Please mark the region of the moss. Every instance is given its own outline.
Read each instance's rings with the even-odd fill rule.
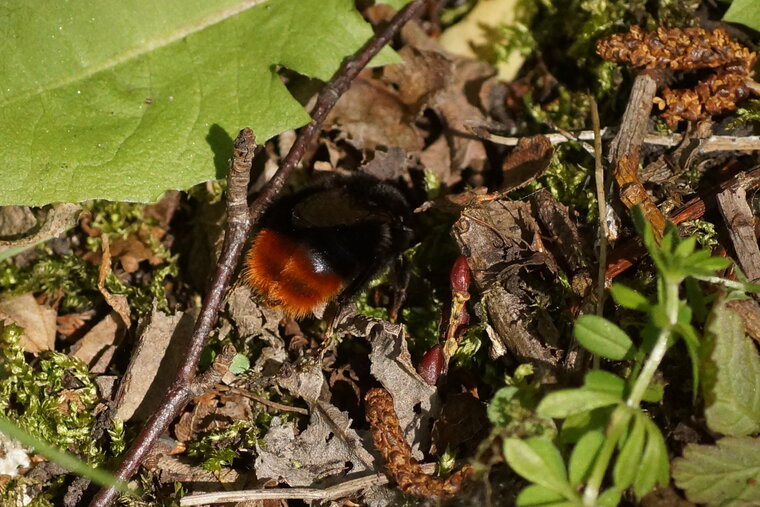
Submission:
[[[95,408],[99,401],[96,387],[83,362],[60,353],[52,352],[41,355],[32,365],[27,361],[20,341],[23,330],[16,325],[0,325],[0,410],[7,418],[29,434],[63,450],[67,451],[94,465],[102,464],[110,454],[90,437],[95,421]]]
[[[629,94],[627,88],[620,86],[623,81],[623,69],[616,64],[601,60],[595,53],[595,43],[600,38],[635,24],[651,30],[660,25],[684,27],[693,26],[696,22],[697,0],[633,0],[629,2],[610,0],[519,0],[516,10],[516,22],[510,26],[503,26],[491,31],[488,38],[492,47],[479,48],[489,61],[503,61],[515,50],[534,56],[526,61],[524,78],[536,96],[525,98],[530,120],[519,128],[520,132],[544,132],[552,123],[567,129],[587,128],[589,121],[589,105],[585,95],[592,93],[599,104],[603,123],[616,123]]]
[[[154,300],[160,310],[169,311],[165,288],[165,278],[178,276],[177,256],[173,256],[161,242],[154,231],[157,226],[155,220],[145,216],[144,205],[96,201],[88,204],[93,215],[90,226],[98,228],[108,235],[111,241],[137,235],[156,257],[165,261],[158,266],[141,269],[139,275],[118,277],[112,272],[106,279],[106,288],[112,293],[126,295],[133,313],[142,314],[150,313]],[[94,307],[102,303],[103,299],[97,288],[99,267],[83,258],[80,252],[61,254],[54,251],[48,244],[37,246],[35,253],[37,258],[27,265],[20,266],[12,259],[0,264],[0,285],[8,296],[29,292],[45,295],[47,299],[60,303],[60,313],[66,313]],[[97,251],[101,246],[101,237],[85,238],[85,247],[91,251]]]

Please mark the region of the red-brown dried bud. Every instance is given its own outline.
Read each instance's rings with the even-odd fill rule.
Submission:
[[[442,373],[444,364],[443,349],[440,344],[436,344],[424,354],[420,362],[417,367],[417,371],[424,381],[430,385],[435,385]]]
[[[453,292],[457,293],[467,293],[471,279],[471,275],[469,266],[465,257],[460,255],[454,263],[450,275],[450,284]]]

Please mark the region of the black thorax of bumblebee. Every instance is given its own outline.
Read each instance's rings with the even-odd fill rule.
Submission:
[[[278,199],[262,217],[261,228],[267,228],[287,236],[307,249],[315,270],[333,272],[347,283],[338,296],[339,302],[344,302],[360,291],[397,255],[410,246],[413,235],[411,227],[411,210],[407,200],[397,188],[365,173],[338,174],[330,173],[320,177],[310,185],[295,193]]]

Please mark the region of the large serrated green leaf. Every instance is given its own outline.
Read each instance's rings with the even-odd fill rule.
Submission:
[[[673,476],[678,487],[684,489],[689,499],[694,502],[725,506],[754,505],[760,504],[760,489],[757,484],[760,483],[760,439],[747,437],[727,437],[718,441],[716,445],[701,445],[689,444],[684,451],[684,456],[673,461]]]
[[[40,205],[57,201],[78,201],[95,198],[135,201],[153,201],[168,189],[182,189],[223,175],[233,139],[241,127],[251,126],[260,141],[306,123],[310,117],[287,91],[276,71],[281,66],[327,81],[343,61],[371,37],[372,30],[355,9],[353,0],[168,0],[156,3],[145,0],[104,0],[97,2],[79,2],[7,0],[0,7],[0,197],[0,204]],[[377,65],[398,60],[388,50],[376,58]]]
[[[753,342],[745,336],[741,319],[736,313],[728,309],[721,303],[714,307],[706,328],[704,372],[705,414],[708,426],[712,430],[729,436],[745,436],[760,431],[760,358]]]

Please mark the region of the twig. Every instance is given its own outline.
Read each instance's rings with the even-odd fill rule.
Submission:
[[[293,499],[321,501],[336,500],[350,495],[355,492],[377,486],[385,485],[390,481],[385,473],[379,473],[361,477],[343,482],[323,489],[315,488],[277,488],[208,493],[186,496],[180,500],[180,505],[185,506],[265,500],[284,500]],[[422,470],[428,474],[435,472],[437,466],[436,462],[421,465]]]
[[[602,158],[603,154],[602,147],[602,136],[600,130],[600,121],[597,104],[594,98],[590,96],[591,102],[591,115],[594,134],[594,149],[595,181],[599,220],[600,227],[599,242],[597,296],[596,314],[600,316],[603,314],[604,301],[606,292],[606,279],[605,275],[607,262],[607,248],[608,234],[606,197],[604,188],[605,182]],[[593,360],[593,369],[599,369],[600,357],[594,353]]]
[[[305,415],[309,414],[308,410],[304,408],[287,405],[272,401],[256,395],[250,391],[239,388],[220,385],[216,387],[217,391],[222,392],[227,391],[253,400],[264,405],[277,410],[297,413]]]
[[[665,217],[653,201],[639,179],[638,175],[641,147],[645,137],[647,126],[658,84],[658,75],[653,72],[641,72],[635,79],[627,106],[622,119],[620,129],[611,144],[608,156],[613,167],[615,178],[619,187],[620,198],[623,203],[629,209],[639,205],[651,224],[656,238],[662,238],[665,226]]]
[[[321,92],[312,113],[312,121],[299,131],[298,137],[277,172],[264,188],[249,210],[246,197],[254,148],[253,133],[248,129],[242,130],[235,143],[235,151],[228,178],[227,203],[227,220],[224,242],[208,294],[204,300],[187,353],[178,369],[175,380],[165,397],[160,410],[151,417],[124,458],[115,474],[118,479],[127,480],[135,473],[150,449],[187,402],[196,395],[191,388],[196,366],[205,342],[217,320],[219,310],[230,285],[231,278],[253,225],[261,216],[274,199],[301,158],[306,148],[315,136],[328,113],[361,70],[396,34],[407,21],[419,14],[425,5],[424,0],[414,0],[396,14],[389,24],[358,52],[346,62]],[[100,491],[91,502],[90,507],[106,507],[117,497],[116,489],[108,488]]]
[[[757,241],[755,229],[755,220],[752,209],[747,200],[747,191],[757,187],[760,181],[760,170],[756,169],[746,173],[740,173],[728,184],[726,189],[717,194],[717,203],[732,242],[738,263],[749,280],[753,282],[760,280],[760,249]]]
[[[702,140],[700,145],[697,149],[697,153],[707,153],[719,151],[753,151],[760,150],[760,136],[727,136],[713,135]],[[584,131],[563,133],[559,132],[544,134],[551,144],[558,144],[579,141],[589,141],[594,139],[594,130],[585,130]],[[516,146],[522,137],[507,137],[494,134],[482,127],[470,126],[469,129],[479,138],[506,146]],[[649,133],[644,136],[643,144],[648,144],[669,147],[674,147],[679,145],[683,139],[683,134],[655,134]],[[599,131],[603,139],[611,139],[615,133],[615,128],[603,128]]]

